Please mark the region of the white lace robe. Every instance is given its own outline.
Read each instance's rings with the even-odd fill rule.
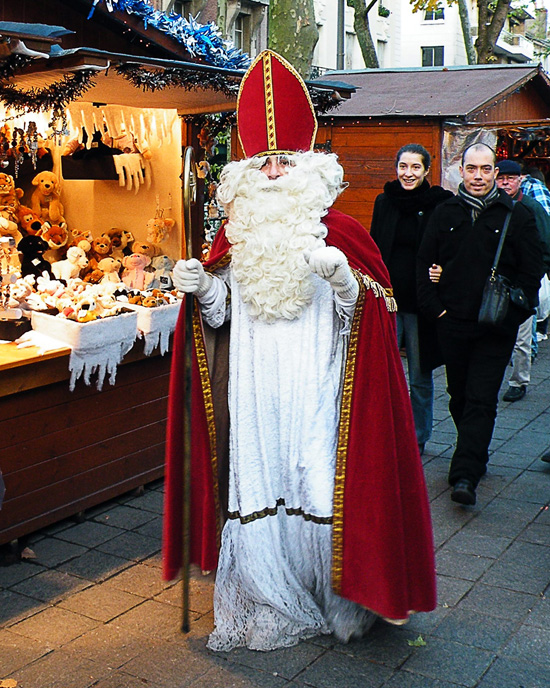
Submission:
[[[226,312],[226,288],[218,279],[201,306],[206,321],[214,327],[231,317],[229,384],[230,442],[229,519],[224,526],[214,597],[215,627],[208,644],[211,649],[227,651],[240,645],[263,651],[293,645],[303,639],[333,630],[343,640],[364,631],[372,617],[358,606],[332,594],[330,583],[331,555],[331,522],[340,394],[350,320],[355,305],[338,302],[329,283],[314,275],[316,289],[312,304],[296,320],[267,323],[251,318],[239,295],[239,288],[228,269],[223,276],[231,288],[230,314]]]

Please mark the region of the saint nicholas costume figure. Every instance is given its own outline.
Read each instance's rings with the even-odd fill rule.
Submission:
[[[229,163],[223,170],[218,195],[229,219],[215,237],[207,263],[180,260],[174,269],[174,285],[196,297],[194,328],[194,367],[191,390],[183,389],[183,316],[175,332],[169,407],[163,554],[164,578],[177,577],[182,557],[182,407],[186,394],[192,394],[193,414],[191,444],[191,562],[206,570],[217,569],[214,598],[215,626],[207,646],[224,652],[239,646],[263,651],[289,646],[319,634],[332,633],[342,642],[363,635],[377,617],[403,624],[412,612],[431,611],[436,604],[431,519],[408,393],[395,336],[395,304],[386,268],[375,244],[360,223],[331,207],[343,188],[343,171],[335,155],[313,152],[317,123],[306,86],[290,64],[271,51],[262,52],[242,80],[237,109],[239,137],[246,159]]]

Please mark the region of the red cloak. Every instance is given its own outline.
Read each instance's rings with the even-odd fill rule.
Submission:
[[[390,619],[405,619],[412,611],[430,611],[436,606],[435,575],[431,520],[422,466],[417,446],[410,402],[397,344],[389,276],[376,246],[362,226],[350,217],[332,209],[322,220],[328,229],[326,245],[334,245],[345,253],[352,268],[360,279],[360,293],[354,315],[347,356],[340,420],[334,493],[332,579],[336,593]],[[191,561],[207,571],[216,568],[222,522],[218,481],[218,452],[211,380],[208,373],[202,327],[197,311],[194,330],[194,367],[192,383],[193,422],[191,450]],[[184,311],[183,307],[175,333],[170,389],[167,442],[163,553],[163,574],[166,579],[175,579],[181,567],[182,537],[182,476],[183,360]],[[206,268],[212,270],[229,261],[229,244],[222,229],[216,237]]]

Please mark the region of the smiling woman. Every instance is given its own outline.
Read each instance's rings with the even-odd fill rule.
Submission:
[[[410,392],[418,445],[421,452],[431,435],[433,411],[433,392],[432,369],[440,363],[433,333],[428,325],[417,313],[415,273],[417,252],[427,221],[436,205],[453,194],[437,186],[430,186],[426,178],[429,173],[431,160],[429,152],[421,145],[413,143],[403,146],[398,152],[396,158],[396,179],[385,184],[384,192],[376,198],[371,227],[371,235],[380,249],[384,261],[388,268],[398,307],[397,320],[398,343],[405,346],[407,356]]]

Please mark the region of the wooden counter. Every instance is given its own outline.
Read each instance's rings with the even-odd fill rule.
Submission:
[[[78,380],[74,392],[69,392],[68,347],[40,355],[36,348],[19,349],[13,344],[0,344],[0,464],[6,487],[6,493],[0,516],[0,545],[161,477],[163,472],[166,414],[170,361],[171,355],[143,357],[142,343],[138,342],[118,368],[115,386],[105,382],[102,392]]]

